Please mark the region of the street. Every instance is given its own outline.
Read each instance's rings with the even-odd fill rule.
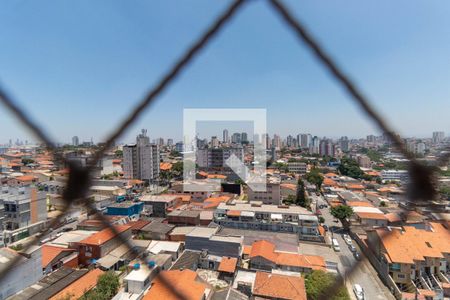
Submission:
[[[334,222],[334,218],[330,213],[329,207],[321,209],[322,215],[325,220],[324,224],[328,226],[330,230],[328,233],[330,238],[332,236],[337,239],[340,247],[340,252],[334,252],[338,258],[338,268],[340,273],[344,276],[344,280],[347,287],[352,298],[356,299],[352,289],[354,284],[358,284],[361,285],[365,293],[365,299],[373,300],[374,299],[395,299],[386,286],[380,280],[376,271],[372,266],[364,254],[360,250],[356,242],[353,243],[361,257],[358,265],[353,269],[354,264],[358,263],[342,236],[342,226],[341,222]],[[317,203],[317,207],[323,204],[327,204],[322,196],[311,195],[313,203]]]

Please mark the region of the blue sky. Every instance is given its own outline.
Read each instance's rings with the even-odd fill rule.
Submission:
[[[0,82],[55,139],[61,142],[69,142],[74,134],[82,140],[102,140],[127,113],[131,105],[136,103],[226,5],[229,1],[114,1],[106,0],[52,1],[13,0],[0,2]],[[120,140],[131,141],[141,128],[147,128],[151,138],[164,137],[182,138],[182,108],[267,108],[269,133],[292,134],[306,132],[321,136],[337,137],[343,135],[356,137],[378,132],[372,123],[366,120],[359,110],[319,64],[313,60],[309,50],[299,43],[264,1],[250,1],[194,62]],[[303,21],[338,62],[401,134],[409,136],[430,136],[435,129],[450,133],[450,1],[353,1],[287,1],[288,5]],[[12,138],[28,138],[28,133],[0,106],[0,143]]]

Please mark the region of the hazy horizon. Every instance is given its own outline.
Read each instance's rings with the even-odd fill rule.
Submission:
[[[52,5],[42,5],[42,1],[0,2],[0,83],[57,142],[71,143],[71,136],[79,136],[80,141],[93,139],[97,142],[105,139],[118,123],[226,6],[228,1],[198,1],[194,2],[136,1],[131,5],[125,2],[93,1],[82,0],[75,2],[47,1]],[[180,76],[124,135],[117,142],[132,142],[142,127],[148,129],[151,139],[162,137],[181,141],[183,108],[267,108],[267,131],[283,136],[309,133],[322,137],[362,137],[379,132],[341,88],[284,25],[263,0],[247,4]],[[376,108],[403,137],[430,137],[433,131],[449,132],[450,90],[447,84],[450,80],[450,17],[450,2],[439,2],[381,1],[370,3],[353,0],[343,5],[333,3],[285,1],[292,12],[302,20],[325,48],[368,97]],[[0,143],[6,143],[11,139],[34,140],[4,108],[0,106]]]

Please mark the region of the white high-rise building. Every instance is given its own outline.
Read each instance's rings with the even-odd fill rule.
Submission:
[[[223,143],[229,143],[229,133],[227,129],[224,129],[223,132]]]
[[[316,136],[315,135],[312,139],[312,141],[310,147],[310,153],[313,154],[319,154],[319,145],[320,141],[318,137]]]
[[[72,145],[75,146],[79,146],[79,140],[78,136],[73,136],[72,139]]]
[[[151,144],[148,136],[147,135],[147,130],[143,129],[141,134],[138,135],[136,139],[136,144],[131,144],[123,146],[123,166],[124,178],[129,179],[138,179],[150,182],[154,182],[158,179],[160,170],[159,168],[160,158],[158,145]]]
[[[441,131],[436,131],[438,132],[433,132],[432,137],[433,143],[437,144],[438,143],[442,142],[443,141],[445,137],[445,133]]]

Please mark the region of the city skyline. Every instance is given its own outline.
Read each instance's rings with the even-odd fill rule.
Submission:
[[[104,140],[108,134],[159,77],[212,20],[226,3],[202,2],[192,4],[154,3],[142,3],[124,10],[120,4],[106,7],[101,3],[80,2],[68,4],[56,3],[43,11],[36,2],[26,6],[12,3],[1,3],[0,33],[5,46],[0,49],[1,83],[51,135],[56,141],[67,141],[75,135],[85,139]],[[151,134],[179,139],[182,134],[181,123],[183,108],[262,107],[267,109],[268,127],[285,136],[295,127],[322,136],[364,136],[378,131],[312,57],[262,1],[249,4],[207,48],[171,87],[119,141],[131,141],[139,128],[148,128]],[[450,110],[450,92],[444,84],[450,80],[450,62],[446,59],[450,44],[447,40],[433,37],[449,35],[450,20],[446,17],[450,11],[450,4],[419,3],[413,7],[402,1],[393,3],[386,1],[371,5],[351,1],[349,9],[338,4],[307,3],[299,4],[292,1],[287,3],[305,23],[349,75],[354,79],[376,107],[402,136],[426,136],[434,130],[449,131],[446,112]],[[13,137],[31,140],[19,123],[2,108],[0,112],[0,141],[7,141]],[[182,29],[170,22],[172,18],[185,25]],[[82,25],[78,21],[80,16],[86,20]],[[16,15],[21,15],[21,23],[16,20]]]

